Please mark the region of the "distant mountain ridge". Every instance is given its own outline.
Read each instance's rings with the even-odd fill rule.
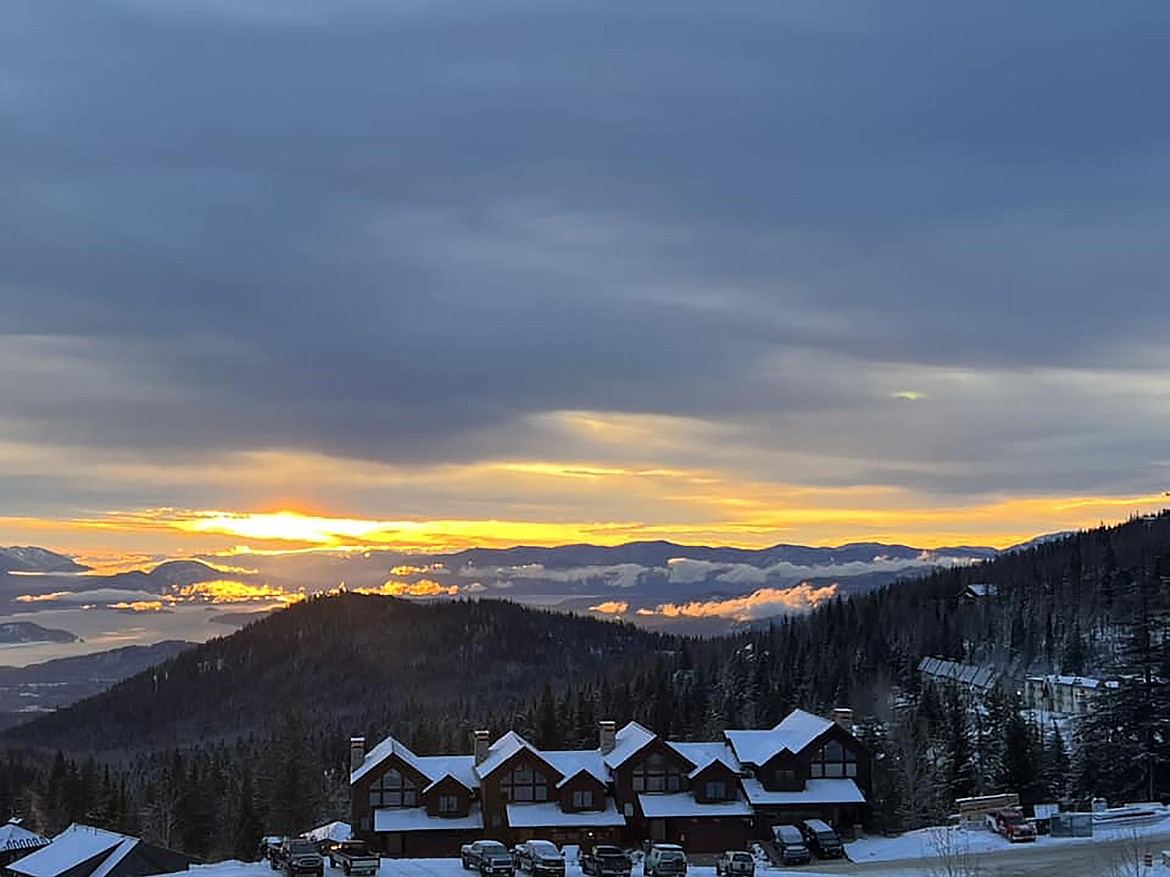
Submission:
[[[934,556],[981,560],[995,557],[1000,552],[992,547],[964,546],[923,549],[905,545],[868,542],[848,543],[833,547],[814,547],[782,543],[758,549],[717,546],[685,545],[662,540],[632,542],[612,547],[582,544],[548,547],[522,546],[500,549],[467,549],[456,553],[435,555],[432,560],[454,564],[470,563],[476,566],[541,564],[554,568],[609,565],[629,563],[661,567],[677,557],[721,563],[742,563],[764,567],[783,561],[800,566],[828,565],[871,561],[880,557],[898,560],[909,560]]]
[[[91,568],[77,563],[72,558],[43,548],[32,546],[9,546],[0,548],[0,572],[65,573],[83,572]]]
[[[962,545],[928,549],[895,543],[861,542],[819,547],[782,543],[757,549],[683,544],[660,540],[631,542],[615,546],[584,544],[474,548],[438,554],[411,554],[387,549],[239,556],[227,568],[216,555],[168,560],[149,568],[106,575],[41,572],[34,576],[0,575],[0,610],[28,612],[68,605],[87,605],[130,612],[135,606],[165,611],[176,602],[214,602],[254,610],[253,600],[341,589],[371,590],[415,600],[488,597],[588,614],[618,616],[652,629],[711,635],[806,609],[831,595],[861,594],[901,578],[915,577],[933,568],[972,565],[1001,555],[994,547]],[[37,551],[37,565],[47,570],[73,563],[60,554],[21,548],[22,563],[30,566]],[[227,580],[222,588],[200,588],[196,585]]]

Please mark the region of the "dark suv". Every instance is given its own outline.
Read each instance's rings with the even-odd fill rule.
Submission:
[[[565,877],[565,858],[555,844],[546,840],[531,840],[516,846],[514,853],[515,864],[518,871],[541,877]]]
[[[844,846],[835,831],[826,823],[822,820],[816,819],[803,820],[799,825],[801,832],[809,848],[820,858],[840,858],[844,856]]]

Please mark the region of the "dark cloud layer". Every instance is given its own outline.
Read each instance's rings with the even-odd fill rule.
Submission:
[[[927,382],[963,369],[1009,385],[1040,368],[1116,374],[1122,390],[1109,416],[1162,423],[1141,392],[1127,389],[1134,372],[1154,377],[1170,309],[1170,116],[1163,112],[1170,8],[1140,3],[386,3],[241,0],[240,3],[14,0],[0,32],[0,299],[4,304],[2,438],[138,449],[144,454],[287,447],[386,461],[470,460],[513,447],[525,416],[562,409],[668,413],[735,422],[765,421],[795,450],[821,448],[828,428],[844,455],[876,454],[871,481],[913,480],[956,491],[994,478],[987,451],[998,447],[1008,472],[1049,456],[1045,447],[1077,423],[1081,385],[1054,400],[1040,382],[1029,393],[989,390],[913,417],[879,414],[892,389],[915,389],[915,369]],[[1034,471],[1032,485],[1117,486],[1150,465],[1157,436],[1088,435],[1063,465]],[[947,472],[906,472],[900,457],[956,466]],[[874,369],[892,369],[908,387],[872,383]]]

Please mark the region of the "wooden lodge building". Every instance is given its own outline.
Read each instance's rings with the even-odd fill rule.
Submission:
[[[852,711],[837,710],[832,721],[797,709],[771,730],[727,730],[719,742],[669,742],[633,721],[618,731],[614,722],[600,722],[600,748],[593,750],[540,750],[512,731],[491,742],[487,731],[476,732],[472,755],[419,756],[390,736],[366,753],[364,737],[351,739],[351,822],[355,836],[366,840],[383,855],[421,857],[457,856],[461,845],[484,836],[512,844],[535,838],[588,847],[601,842],[632,846],[647,840],[676,842],[697,853],[744,847],[749,839],[769,837],[771,825],[818,817],[846,831],[861,821],[870,789],[871,754],[852,732]]]

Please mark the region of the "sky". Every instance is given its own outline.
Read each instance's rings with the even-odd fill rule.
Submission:
[[[435,0],[8,0],[0,41],[0,544],[37,544],[87,556],[376,545],[423,549],[655,539],[751,546],[879,540],[921,545],[1008,545],[1041,533],[1121,520],[1164,505],[1170,461],[1170,294],[1170,116],[1162,110],[1170,74],[1170,6],[1145,2],[778,2]]]

